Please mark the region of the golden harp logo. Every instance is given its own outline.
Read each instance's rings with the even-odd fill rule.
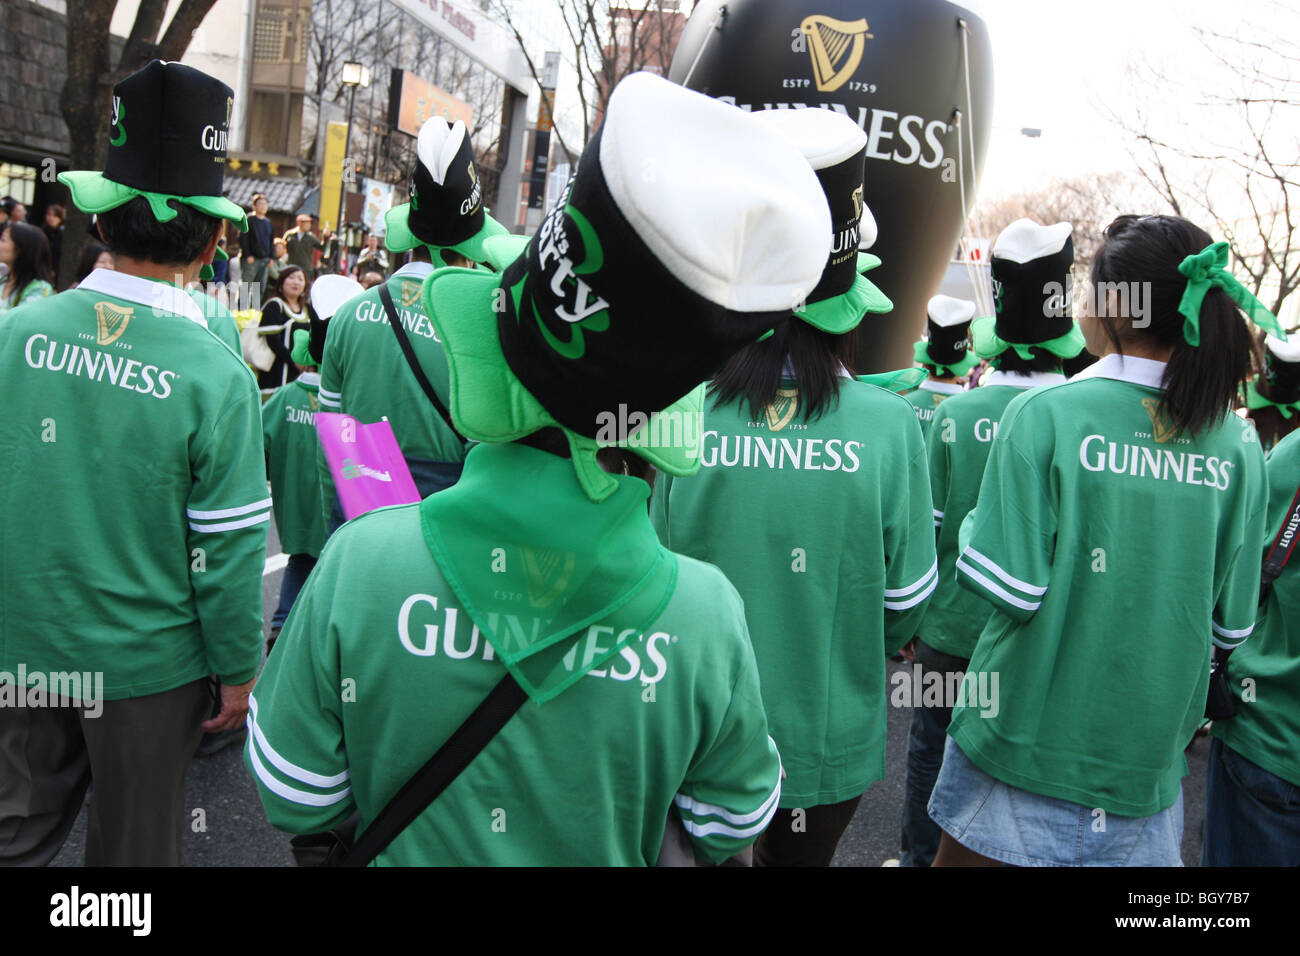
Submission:
[[[310,411],[314,413],[319,410],[319,400],[317,394],[309,394],[308,398]]]
[[[866,38],[873,38],[873,34],[867,32],[868,24],[865,18],[854,21],[840,21],[824,15],[810,15],[801,22],[800,29],[807,37],[807,47],[812,64],[814,81],[819,91],[828,92],[839,89],[852,75],[861,63]]]
[[[471,184],[477,184],[477,176],[475,166],[472,160],[468,164],[468,173],[470,178]]]
[[[798,388],[778,389],[774,400],[765,410],[765,418],[770,431],[779,431],[784,429],[794,417],[798,407]]]
[[[1176,436],[1177,432],[1169,418],[1160,409],[1160,400],[1153,398],[1144,398],[1141,403],[1149,415],[1152,425],[1152,432],[1155,442],[1161,444],[1166,443]]]
[[[862,215],[863,203],[863,186],[860,185],[852,191],[851,196],[855,211],[855,218],[860,219]]]
[[[233,98],[229,97],[227,99],[226,107],[225,128],[229,131],[233,116]]]
[[[573,575],[576,565],[575,555],[571,552],[549,549],[538,549],[523,547],[522,553],[526,582],[530,604],[536,608],[545,608],[552,604],[565,592]]]
[[[99,302],[94,305],[97,322],[97,331],[96,340],[98,345],[105,346],[111,344],[121,337],[127,327],[134,312],[134,308],[123,308],[107,302]]]
[[[422,286],[418,283],[411,283],[403,282],[401,285],[400,295],[402,308],[411,308],[417,305],[420,300]]]

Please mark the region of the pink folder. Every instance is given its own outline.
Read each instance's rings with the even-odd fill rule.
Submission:
[[[421,498],[388,421],[365,424],[346,414],[318,412],[315,418],[316,427],[346,521],[380,507],[419,502]]]

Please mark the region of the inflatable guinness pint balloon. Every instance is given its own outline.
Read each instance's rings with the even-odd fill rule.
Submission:
[[[684,30],[669,73],[672,80],[747,109],[826,108],[854,118],[869,137],[863,196],[878,225],[878,238],[871,250],[884,262],[870,277],[896,304],[890,315],[868,316],[859,328],[859,364],[864,372],[911,365],[912,345],[925,326],[927,300],[937,292],[947,265],[955,254],[967,211],[974,205],[978,171],[982,168],[992,117],[992,56],[985,23],[964,8],[942,0],[700,0]]]

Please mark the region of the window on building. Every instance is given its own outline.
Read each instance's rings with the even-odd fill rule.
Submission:
[[[290,6],[264,5],[259,8],[255,24],[253,43],[253,58],[256,63],[306,63],[308,33],[310,25],[310,9]]]

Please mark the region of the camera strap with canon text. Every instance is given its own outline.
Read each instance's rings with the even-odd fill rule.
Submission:
[[[1300,489],[1293,498],[1282,527],[1264,559],[1261,576],[1261,586],[1260,599],[1262,603],[1273,583],[1281,574],[1293,551],[1300,536]]]

